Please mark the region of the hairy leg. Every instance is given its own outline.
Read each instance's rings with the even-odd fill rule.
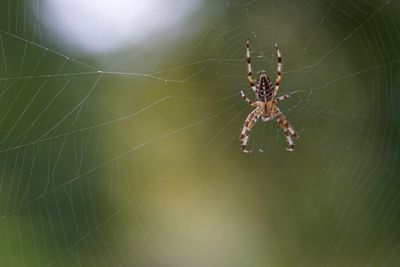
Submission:
[[[247,39],[246,46],[246,60],[248,69],[247,72],[247,79],[250,86],[254,92],[256,92],[256,88],[255,83],[252,77],[252,70],[250,54],[250,46],[249,39]]]
[[[258,109],[255,109],[248,115],[245,121],[240,135],[241,147],[242,151],[246,153],[251,153],[251,151],[247,150],[247,146],[249,139],[249,135],[251,130],[254,126],[257,120],[260,116],[258,113]]]
[[[298,138],[299,136],[295,131],[293,128],[286,119],[283,113],[278,109],[276,117],[277,122],[284,132],[285,135],[288,143],[288,146],[287,151],[294,151],[294,143],[293,138]]]
[[[282,75],[282,59],[280,51],[278,47],[277,43],[275,43],[275,46],[277,54],[277,74],[275,84],[275,95],[278,91],[280,86]]]
[[[289,98],[290,97],[287,93],[286,95],[283,95],[278,97],[273,100],[274,105],[275,104],[278,103],[278,102]]]
[[[247,97],[243,91],[241,91],[241,95],[242,99],[250,105],[252,106],[256,106],[257,104]]]

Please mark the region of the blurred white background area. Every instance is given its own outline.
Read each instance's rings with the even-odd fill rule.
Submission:
[[[202,0],[148,0],[144,1],[130,0],[44,0],[39,12],[36,5],[33,11],[43,26],[44,26],[64,44],[68,45],[71,50],[75,53],[80,53],[83,51],[90,54],[101,54],[113,52],[134,45],[139,45],[147,39],[151,37],[157,39],[158,34],[163,39],[163,33],[170,30],[174,27],[179,27],[183,26],[186,20],[201,6]]]

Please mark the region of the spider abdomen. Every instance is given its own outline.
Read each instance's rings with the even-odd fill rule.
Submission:
[[[271,81],[268,77],[267,75],[263,74],[261,75],[256,87],[256,95],[259,101],[266,102],[268,102],[272,100],[274,91],[274,87]]]

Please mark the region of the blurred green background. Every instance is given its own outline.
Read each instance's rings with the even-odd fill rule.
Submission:
[[[7,266],[277,266],[400,266],[399,100],[400,96],[400,3],[396,1],[228,1],[202,1],[187,15],[169,26],[111,51],[94,51],[69,42],[77,36],[63,30],[57,19],[46,25],[44,1],[19,1],[0,2],[0,266]],[[250,36],[253,67],[256,76],[265,71],[274,79],[276,59],[273,43],[278,42],[283,56],[284,71],[280,94],[290,93],[291,97],[278,105],[300,134],[295,153],[288,153],[284,136],[275,122],[259,122],[251,133],[250,146],[254,151],[250,156],[240,152],[239,132],[246,116],[252,109],[239,97],[242,89],[254,100],[246,82],[245,43]],[[160,8],[160,2],[148,1],[150,9],[159,11],[149,12],[138,29],[132,31],[133,38],[161,16],[161,23],[179,16],[174,12]],[[70,8],[62,13],[66,19],[83,24]],[[185,7],[184,3],[165,1],[173,10]],[[79,11],[86,1],[75,1]],[[106,26],[98,25],[96,32],[103,32]],[[91,7],[98,15],[98,1]],[[114,28],[115,35],[126,29],[120,28]],[[115,39],[112,30],[108,35],[111,41]]]

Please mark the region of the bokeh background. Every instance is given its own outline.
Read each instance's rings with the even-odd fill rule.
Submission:
[[[318,1],[196,0],[163,1],[20,0],[0,2],[0,266],[211,266],[400,266],[399,102],[400,98],[400,3],[396,1]],[[289,93],[291,97],[278,105],[300,134],[294,154],[286,152],[285,137],[274,122],[258,123],[251,134],[250,144],[253,154],[240,153],[239,132],[250,107],[241,100],[239,92],[243,90],[254,99],[246,83],[245,40],[250,37],[254,76],[264,72],[274,79],[276,64],[274,42],[279,43],[283,57],[284,71],[280,94]]]

